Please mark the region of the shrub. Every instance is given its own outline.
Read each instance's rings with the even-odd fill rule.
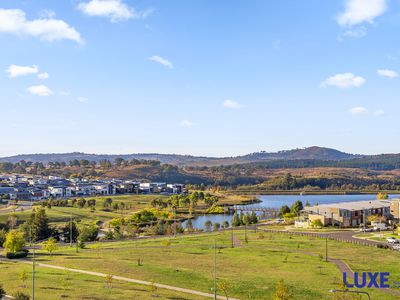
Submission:
[[[22,292],[19,291],[14,294],[15,300],[30,300],[30,296],[25,294]]]
[[[19,251],[15,252],[7,252],[6,257],[9,259],[16,259],[23,258],[27,257],[28,253],[29,252],[23,251]]]

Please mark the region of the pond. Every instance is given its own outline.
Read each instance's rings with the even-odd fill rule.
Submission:
[[[262,202],[254,204],[249,204],[248,207],[256,207],[275,208],[279,208],[284,205],[288,205],[290,207],[295,201],[299,200],[303,202],[303,206],[308,201],[311,205],[346,202],[369,200],[373,200],[376,199],[376,194],[358,194],[354,195],[263,195],[256,197],[262,201]],[[193,219],[192,220],[193,227],[197,229],[204,229],[205,222],[209,220],[213,223],[218,223],[222,224],[223,221],[228,221],[230,225],[232,218],[232,214],[219,214],[217,215],[205,215],[199,216]],[[389,198],[400,198],[400,195],[389,195]],[[184,228],[186,225],[186,221],[181,224]]]

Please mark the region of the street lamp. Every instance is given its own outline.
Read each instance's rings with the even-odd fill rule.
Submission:
[[[328,292],[334,293],[338,292],[347,293],[364,294],[367,295],[368,299],[371,300],[369,293],[362,291],[346,290],[337,290],[333,289]]]

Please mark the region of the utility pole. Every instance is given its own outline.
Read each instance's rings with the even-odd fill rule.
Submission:
[[[70,219],[70,247],[72,247],[72,214],[71,212]]]
[[[233,232],[234,228],[233,230],[233,226],[231,223],[231,248],[234,248],[234,237]]]
[[[326,254],[325,257],[325,261],[328,262],[328,238],[326,238],[325,249],[326,247],[325,251],[326,249],[325,254]]]
[[[214,300],[217,300],[217,277],[216,260],[216,241],[214,238]]]
[[[174,239],[176,236],[176,209],[174,206]]]
[[[33,245],[33,255],[32,272],[32,300],[35,300],[35,245]]]

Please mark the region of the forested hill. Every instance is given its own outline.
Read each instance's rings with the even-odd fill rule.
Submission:
[[[15,163],[22,161],[31,162],[40,162],[46,164],[50,162],[64,162],[68,163],[74,160],[85,160],[99,162],[103,160],[113,161],[117,158],[121,158],[125,160],[139,159],[140,160],[155,160],[159,161],[163,164],[170,164],[180,166],[212,166],[238,164],[277,160],[310,160],[333,161],[338,161],[352,159],[362,157],[361,155],[348,154],[334,149],[319,147],[310,147],[308,148],[298,149],[275,152],[269,152],[263,151],[241,156],[217,158],[218,157],[208,157],[172,154],[156,154],[158,153],[116,155],[102,154],[90,154],[78,152],[69,153],[39,154],[26,154],[0,158],[0,163],[8,162]]]

